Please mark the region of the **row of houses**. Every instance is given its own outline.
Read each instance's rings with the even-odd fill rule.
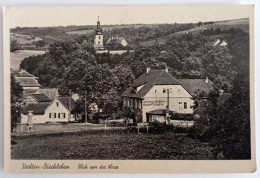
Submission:
[[[28,123],[28,114],[33,116],[32,118],[34,123],[60,122],[70,122],[79,119],[78,115],[75,112],[75,103],[79,96],[75,95],[66,97],[59,96],[58,88],[41,88],[41,86],[38,82],[38,78],[34,75],[30,74],[24,70],[20,70],[15,76],[15,81],[21,85],[23,89],[23,96],[18,100],[18,104],[22,107],[22,111],[20,123],[23,124]]]

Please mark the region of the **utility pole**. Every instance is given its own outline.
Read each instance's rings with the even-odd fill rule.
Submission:
[[[169,109],[169,89],[167,89],[167,105],[166,110],[167,108],[166,113],[166,124],[170,124],[170,120]]]
[[[87,100],[86,102],[87,98],[87,91],[85,91],[85,109],[84,107],[85,113],[85,130],[87,133]]]

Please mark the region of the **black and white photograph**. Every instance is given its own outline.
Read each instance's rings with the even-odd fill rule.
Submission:
[[[150,166],[137,161],[166,161],[165,171],[171,168],[171,160],[176,164],[180,161],[248,161],[248,172],[255,171],[254,100],[253,84],[254,80],[252,66],[254,62],[253,47],[253,6],[248,5],[198,6],[125,6],[9,7],[4,10],[8,17],[8,26],[6,39],[8,43],[5,61],[5,81],[9,86],[5,92],[7,106],[5,124],[8,128],[8,160],[13,161],[36,161],[51,160],[52,164],[42,162],[38,164],[25,162],[21,163],[20,170],[69,169],[62,161],[79,160],[79,164],[75,163],[75,169],[82,171],[102,169],[118,171],[121,161],[136,161],[135,171],[140,166]],[[84,164],[83,160],[113,161],[120,160],[120,164]],[[149,172],[153,172],[152,164]]]

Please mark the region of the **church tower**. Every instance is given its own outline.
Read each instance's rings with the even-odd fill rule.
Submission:
[[[95,28],[96,33],[94,41],[94,48],[97,50],[104,50],[103,41],[103,35],[101,27],[100,26],[99,17],[98,15],[98,20],[96,30]]]

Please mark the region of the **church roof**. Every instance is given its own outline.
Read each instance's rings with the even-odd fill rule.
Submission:
[[[144,74],[134,81],[131,87],[130,87],[121,95],[125,96],[139,98],[143,98],[150,90],[154,85],[180,85],[180,82],[167,72],[164,70],[150,70],[149,72]],[[143,84],[143,86],[139,91],[135,92],[135,89],[140,86],[142,86]]]

